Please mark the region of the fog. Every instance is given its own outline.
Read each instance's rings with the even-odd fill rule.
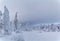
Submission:
[[[18,17],[19,21],[24,21],[22,22],[29,21],[43,23],[59,23],[60,21],[60,1],[58,0],[3,0],[0,2],[1,4],[0,5],[0,9],[3,13],[4,11],[4,6],[5,4],[8,9],[10,13],[9,12],[10,16],[10,20],[14,20],[15,13],[18,12]]]

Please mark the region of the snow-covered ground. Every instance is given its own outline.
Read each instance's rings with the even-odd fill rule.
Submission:
[[[10,34],[12,35],[7,35],[0,37],[0,41],[24,41],[24,39],[22,33],[17,33],[19,34],[15,33]]]
[[[44,32],[40,33],[39,31],[32,31],[28,32],[30,31],[24,31],[26,32],[19,33],[15,34],[17,33],[13,33],[13,34],[8,36],[0,37],[0,41],[60,41],[60,32]]]
[[[25,41],[60,41],[60,32],[45,32],[41,33],[37,32],[24,32],[23,34]]]

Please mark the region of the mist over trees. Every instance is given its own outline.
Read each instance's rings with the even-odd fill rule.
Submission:
[[[4,12],[3,14],[1,10],[0,13],[0,33],[5,34],[11,34],[13,32],[18,32],[19,33],[21,31],[31,31],[36,30],[42,32],[42,31],[47,32],[51,32],[49,31],[55,32],[56,31],[60,31],[60,24],[46,24],[48,25],[44,24],[45,25],[39,24],[31,25],[31,23],[29,22],[19,22],[18,17],[18,12],[15,13],[14,21],[10,21],[9,11],[7,7],[5,5],[4,7]]]

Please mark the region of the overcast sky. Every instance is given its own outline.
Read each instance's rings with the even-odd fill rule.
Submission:
[[[9,13],[10,15],[10,19],[13,20],[14,18],[15,13],[18,12],[18,19],[21,21],[31,21],[43,23],[59,23],[60,21],[60,0],[0,0],[0,9],[3,13],[4,11],[4,6],[5,4],[8,9],[10,13]]]

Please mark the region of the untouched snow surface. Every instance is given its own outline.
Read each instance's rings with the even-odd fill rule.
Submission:
[[[25,41],[60,41],[60,32],[45,32],[41,33],[37,32],[24,32],[23,34]]]
[[[26,32],[19,33],[15,34],[17,33],[12,33],[12,35],[1,37],[0,36],[0,41],[60,41],[60,32],[43,32],[41,33],[37,31],[29,31],[31,32],[24,31]]]

